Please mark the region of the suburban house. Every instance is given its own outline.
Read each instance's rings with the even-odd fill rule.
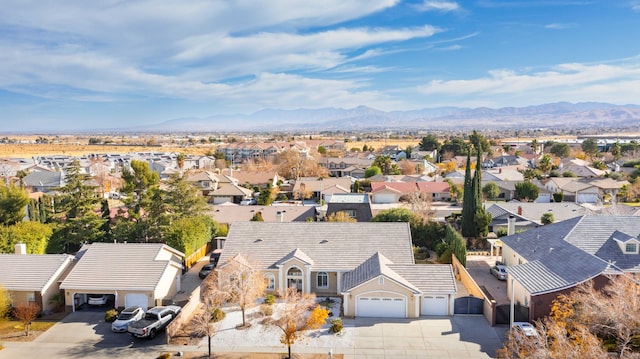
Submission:
[[[238,170],[233,172],[232,177],[237,180],[237,183],[241,185],[247,184],[263,189],[267,188],[270,184],[271,187],[276,187],[280,178],[275,171],[271,172],[251,171],[242,171]]]
[[[449,184],[446,182],[372,182],[371,187],[372,203],[396,203],[400,202],[416,193],[427,195],[432,201],[446,201],[450,200]]]
[[[25,187],[32,192],[40,192],[47,193],[56,190],[65,185],[64,175],[62,172],[42,171],[35,171],[30,173],[26,176],[22,180]]]
[[[591,178],[604,176],[608,171],[596,169],[597,168],[592,167],[590,163],[584,160],[578,159],[565,159],[559,163],[558,172],[563,173],[568,171],[571,172],[580,178]]]
[[[581,216],[501,238],[503,245],[503,262],[507,265],[508,279],[508,295],[515,294],[515,302],[529,308],[529,320],[534,320],[549,314],[552,301],[560,294],[569,292],[577,285],[592,280],[597,287],[605,285],[609,275],[628,273],[633,274],[640,273],[640,221],[635,216]]]
[[[314,293],[319,296],[343,296],[344,316],[414,318],[423,315],[452,315],[456,285],[451,265],[439,265],[415,264],[413,254],[409,223],[360,222],[356,223],[318,222],[275,223],[259,222],[236,222],[230,228],[220,262],[223,268],[228,261],[236,260],[247,263],[264,272],[268,293],[284,293],[287,288],[294,287],[305,293]]]
[[[529,163],[527,159],[519,156],[503,155],[498,157],[487,159],[481,163],[483,168],[507,167],[512,166],[519,169],[529,168]]]
[[[267,206],[257,205],[245,206],[229,203],[214,206],[214,210],[207,212],[211,217],[219,223],[229,224],[241,221],[250,221],[256,213],[260,212],[265,222],[304,222],[310,219],[314,221],[317,219],[316,206],[301,206],[273,205]]]
[[[303,177],[296,180],[292,191],[294,195],[298,193],[307,193],[311,195],[308,199],[316,202],[325,197],[326,194],[343,193],[350,193],[351,189],[351,179],[347,177],[341,177],[337,178],[331,177],[327,178]]]
[[[318,163],[327,169],[332,177],[339,177],[352,176],[353,171],[361,170],[364,174],[364,170],[370,166],[373,161],[365,158],[355,157],[341,157],[339,158],[324,158]]]
[[[0,254],[0,284],[9,292],[13,306],[30,303],[36,303],[45,314],[55,310],[57,304],[51,300],[54,295],[61,293],[59,285],[61,280],[73,265],[74,257],[66,254],[47,254],[43,255],[27,254],[25,244],[16,244],[15,254]]]
[[[546,213],[552,213],[555,222],[560,222],[572,218],[585,215],[591,215],[592,211],[579,205],[570,202],[550,203],[507,202],[503,203],[493,203],[486,211],[492,215],[492,219],[489,225],[489,231],[494,232],[501,228],[507,229],[508,225],[508,221],[510,217],[515,218],[515,225],[514,230],[517,231],[529,230],[543,225],[541,221],[542,216]]]
[[[86,302],[88,294],[104,294],[112,301],[114,307],[127,307],[135,305],[140,306],[144,309],[162,304],[173,297],[181,288],[182,263],[184,254],[166,245],[159,243],[95,243],[84,245],[77,254],[77,263],[62,282],[59,287],[65,291],[65,302],[67,310],[74,311],[81,305]]]
[[[621,188],[629,182],[625,181],[620,181],[609,178],[586,178],[564,177],[552,177],[543,185],[545,189],[552,193],[557,192],[563,193],[565,201],[572,201],[578,203],[596,203],[604,200],[608,197],[615,197]]]
[[[325,216],[328,217],[337,212],[346,212],[351,218],[355,219],[359,222],[369,222],[373,216],[369,194],[353,193],[346,194],[336,194],[332,195],[328,202]]]

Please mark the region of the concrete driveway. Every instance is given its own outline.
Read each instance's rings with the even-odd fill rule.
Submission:
[[[126,333],[112,333],[110,323],[104,322],[104,311],[80,311],[69,314],[58,323],[37,338],[31,343],[4,342],[5,349],[0,351],[0,358],[112,358],[116,357],[129,358],[146,358],[155,357],[159,351],[157,347],[167,343],[164,335],[160,335],[152,340],[137,339]]]
[[[509,304],[510,302],[507,296],[507,285],[506,281],[501,281],[492,275],[490,273],[490,269],[495,263],[495,258],[488,256],[468,256],[466,263],[467,264],[466,269],[478,285],[486,288],[496,301],[498,305]]]
[[[495,356],[495,351],[502,346],[502,333],[489,326],[483,316],[460,315],[451,317],[431,317],[412,320],[406,319],[355,318],[354,347],[352,351],[346,351],[345,359],[384,358],[490,358]]]

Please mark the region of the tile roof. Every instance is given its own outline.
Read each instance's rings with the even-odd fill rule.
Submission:
[[[456,282],[451,265],[447,264],[419,264],[413,265],[391,264],[388,267],[407,280],[424,293],[455,293],[457,290]]]
[[[275,264],[296,248],[301,250],[314,261],[313,270],[336,271],[352,270],[378,251],[395,263],[414,264],[409,225],[405,223],[362,222],[358,223],[308,222],[281,223],[259,222],[236,222],[231,225],[220,262],[224,262],[239,252],[255,260],[261,268],[275,268]]]
[[[310,218],[316,219],[316,211],[314,206],[285,206],[281,205],[265,206],[258,205],[252,206],[244,206],[228,203],[222,205],[215,205],[214,210],[207,213],[218,222],[228,224],[241,221],[250,221],[256,212],[261,212],[263,218],[265,222],[281,222],[291,222],[298,221],[303,222]],[[280,214],[282,218],[278,216]]]
[[[61,284],[61,289],[86,290],[102,290],[106,291],[123,290],[138,290],[151,291],[155,290],[162,275],[169,266],[181,266],[181,260],[184,254],[166,245],[159,243],[94,243],[86,246],[81,258]],[[171,256],[171,260],[157,259],[161,251],[168,251]]]
[[[0,254],[0,285],[10,291],[43,291],[55,280],[57,276],[61,275],[65,268],[73,262],[73,256],[62,254],[33,255],[29,254],[20,255],[16,254]]]
[[[301,250],[297,248],[296,249],[292,251],[281,259],[280,261],[275,264],[278,265],[282,265],[284,264],[291,259],[297,259],[304,263],[304,264],[313,265],[314,261]]]
[[[387,266],[392,263],[391,261],[379,252],[377,252],[354,269],[344,274],[343,279],[343,286],[342,290],[346,292],[370,280],[382,275],[406,287],[415,293],[420,293],[420,289],[415,286]]]

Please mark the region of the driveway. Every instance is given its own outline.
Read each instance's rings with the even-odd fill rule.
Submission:
[[[151,340],[136,339],[126,333],[112,333],[110,323],[104,322],[104,311],[84,311],[80,310],[69,314],[58,323],[37,338],[31,343],[25,342],[21,343],[9,342],[2,343],[6,348],[0,351],[0,358],[112,358],[116,357],[129,358],[145,358],[154,357],[160,350],[151,347],[166,344],[166,339],[163,334]],[[150,349],[154,355],[150,356]]]
[[[467,266],[466,269],[477,284],[485,287],[496,301],[498,305],[509,304],[510,302],[507,296],[507,285],[506,281],[501,281],[490,274],[490,269],[495,263],[495,258],[488,256],[468,256],[466,262]]]

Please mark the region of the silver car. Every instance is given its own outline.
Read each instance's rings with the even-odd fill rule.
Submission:
[[[135,306],[133,307],[127,307],[119,314],[117,318],[112,324],[111,328],[113,332],[127,332],[128,326],[131,323],[140,320],[144,315],[144,310],[140,307]]]
[[[498,279],[501,280],[507,280],[507,276],[506,267],[503,265],[496,265],[490,268],[490,273]]]

